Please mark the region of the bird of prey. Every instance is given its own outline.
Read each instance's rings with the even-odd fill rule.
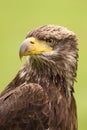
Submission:
[[[0,130],[55,130],[77,130],[77,116],[76,103],[73,95],[74,89],[73,85],[76,78],[77,65],[78,57],[78,47],[76,35],[71,31],[70,31],[64,27],[59,26],[55,25],[46,25],[37,28],[27,34],[26,38],[21,45],[19,51],[19,55],[21,59],[23,56],[27,56],[26,62],[23,66],[19,71],[15,77],[11,82],[0,95]]]

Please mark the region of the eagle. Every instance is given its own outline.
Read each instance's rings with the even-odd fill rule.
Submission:
[[[3,92],[1,92],[0,97],[0,130],[76,130],[78,129],[77,112],[76,102],[73,94],[74,92],[74,81],[76,81],[77,70],[78,56],[78,45],[76,35],[71,31],[64,27],[56,25],[45,25],[37,28],[29,32],[28,33],[25,39],[21,45],[20,44],[19,53],[20,59],[24,56],[26,56],[26,62],[18,72],[14,79],[10,82]]]

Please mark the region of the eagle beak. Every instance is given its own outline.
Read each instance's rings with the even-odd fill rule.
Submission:
[[[36,43],[35,38],[31,37],[26,39],[25,39],[21,45],[19,51],[19,56],[21,60],[23,56],[26,56],[32,54],[32,52],[34,49],[35,48],[34,45]]]
[[[19,54],[20,59],[22,59],[23,56],[32,55],[39,54],[43,52],[48,52],[52,51],[52,48],[45,42],[47,41],[42,41],[37,39],[33,37],[32,37],[25,39],[23,43],[22,43],[20,47]]]
[[[19,56],[21,60],[23,56],[26,55],[26,51],[27,52],[29,48],[29,44],[27,38],[21,45],[19,51]]]

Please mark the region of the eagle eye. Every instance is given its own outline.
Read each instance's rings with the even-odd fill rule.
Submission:
[[[53,43],[55,41],[51,38],[47,39],[46,38],[46,42]]]

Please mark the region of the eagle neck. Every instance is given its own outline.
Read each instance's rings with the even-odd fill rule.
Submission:
[[[68,93],[68,91],[71,92],[69,91],[73,91],[73,86],[76,75],[76,65],[73,65],[73,68],[70,63],[67,62],[67,65],[65,64],[66,62],[64,61],[62,61],[62,66],[57,58],[56,63],[53,61],[45,59],[44,61],[44,59],[40,59],[40,56],[38,60],[38,58],[33,58],[29,59],[29,67],[28,65],[29,69],[28,78],[28,82],[31,82],[40,84],[42,87],[48,89],[46,88],[51,88],[51,90],[53,86],[54,87],[58,89],[63,89],[61,90],[66,92],[64,93]]]

